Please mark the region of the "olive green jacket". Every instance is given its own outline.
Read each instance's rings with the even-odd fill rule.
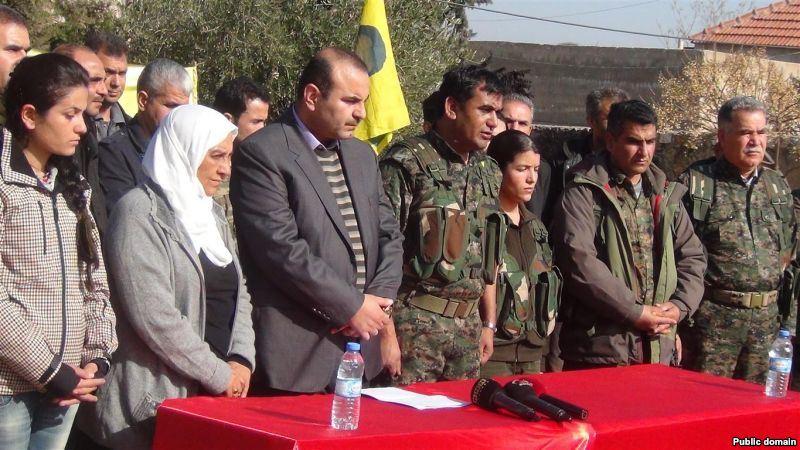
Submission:
[[[565,323],[559,336],[563,360],[587,363],[625,365],[636,362],[658,362],[669,364],[674,356],[674,331],[651,340],[633,325],[644,310],[639,295],[630,236],[622,218],[620,205],[609,185],[609,157],[605,154],[595,160],[577,165],[575,177],[568,185],[556,209],[551,233],[553,240],[555,263],[563,271],[564,285],[562,316]],[[655,271],[656,272],[654,303],[672,302],[681,310],[680,321],[692,314],[698,306],[703,294],[703,276],[707,263],[702,245],[693,230],[690,218],[680,201],[687,188],[677,183],[668,183],[662,170],[652,165],[643,176],[654,190],[652,204],[657,233],[654,246]],[[636,342],[643,338],[653,354],[651,361],[646,361]]]

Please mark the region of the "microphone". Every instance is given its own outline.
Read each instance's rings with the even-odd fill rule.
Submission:
[[[524,419],[531,421],[537,421],[541,419],[534,410],[509,397],[504,393],[500,384],[491,379],[481,378],[474,385],[471,392],[471,402],[484,409],[492,411],[502,408]]]
[[[572,417],[563,409],[539,398],[531,383],[523,379],[509,382],[505,385],[504,390],[509,397],[558,422],[571,421]]]
[[[558,407],[566,411],[572,418],[576,418],[582,420],[586,420],[588,417],[588,410],[581,407],[565,401],[546,394],[541,394],[540,399],[545,401],[550,404]]]
[[[547,394],[546,395],[546,390],[543,384],[537,380],[530,378],[525,378],[524,380],[531,384],[532,388],[541,400],[543,400],[552,405],[560,408],[564,410],[574,419],[587,420],[589,414],[588,410],[576,405]]]

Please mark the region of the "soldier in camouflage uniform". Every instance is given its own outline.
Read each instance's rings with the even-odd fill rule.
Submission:
[[[508,225],[505,238],[505,249],[496,286],[497,315],[496,321],[498,330],[495,335],[494,351],[490,359],[481,369],[481,377],[506,376],[527,373],[541,373],[542,359],[547,350],[548,336],[553,332],[560,299],[560,273],[552,264],[552,254],[544,224],[523,205],[531,198],[538,178],[540,155],[528,133],[509,129],[495,137],[487,150],[488,155],[496,160],[503,174],[499,200],[501,210],[506,217]]]
[[[401,363],[390,369],[395,383],[406,384],[422,381],[450,380],[477,377],[481,360],[485,362],[491,353],[493,333],[495,329],[494,290],[485,287],[494,282],[498,257],[497,236],[500,231],[497,197],[501,176],[496,163],[482,152],[489,142],[498,121],[496,113],[501,107],[504,87],[496,73],[481,66],[458,66],[445,74],[440,89],[441,113],[426,134],[400,142],[386,151],[380,161],[385,190],[404,234],[404,275],[393,315]],[[385,348],[384,359],[398,353],[396,348]]]
[[[684,339],[695,354],[687,365],[700,371],[763,383],[768,367],[768,352],[779,326],[778,292],[784,271],[792,258],[795,224],[790,191],[783,175],[762,165],[767,143],[765,105],[751,97],[735,97],[721,106],[718,115],[718,137],[721,154],[717,160],[695,165],[679,178],[689,189],[683,200],[692,217],[696,232],[704,245],[708,259],[703,300]]]
[[[213,108],[224,115],[227,119],[237,126],[238,132],[234,142],[234,150],[245,139],[265,126],[268,118],[271,99],[264,88],[247,77],[238,77],[224,83],[216,93]],[[229,181],[225,180],[220,186],[213,198],[223,209],[235,240],[236,235],[233,219],[233,209],[230,201],[229,190]]]

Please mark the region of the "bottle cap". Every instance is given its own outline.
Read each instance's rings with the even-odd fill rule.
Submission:
[[[779,337],[783,338],[787,338],[790,337],[790,333],[788,330],[784,329],[780,329],[779,333]]]
[[[348,342],[346,347],[346,351],[360,351],[361,348],[360,343],[356,342]]]

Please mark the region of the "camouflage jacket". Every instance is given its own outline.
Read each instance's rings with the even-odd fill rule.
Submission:
[[[742,179],[737,168],[722,157],[706,164],[697,164],[682,174],[678,179],[690,189],[684,197],[686,208],[691,214],[696,233],[704,245],[709,264],[704,278],[706,286],[710,288],[746,292],[770,291],[778,289],[784,269],[791,259],[796,221],[791,209],[792,201],[790,191],[783,176],[778,172],[762,166],[749,186]],[[712,183],[705,190],[709,193],[701,195],[699,186],[703,178]],[[710,203],[704,208],[700,208],[703,195],[709,196]]]
[[[385,191],[405,238],[404,245],[404,274],[399,296],[413,290],[452,300],[475,300],[481,296],[485,288],[485,281],[478,276],[467,276],[455,281],[449,281],[436,275],[421,280],[411,268],[410,261],[420,250],[419,236],[425,226],[420,214],[420,207],[424,206],[425,196],[434,189],[435,181],[424,168],[409,146],[409,141],[403,141],[386,150],[381,157],[380,165]],[[494,211],[498,210],[496,197],[498,192],[502,175],[495,161],[480,151],[472,152],[467,163],[434,130],[418,138],[428,141],[436,151],[446,167],[446,175],[449,181],[450,189],[460,203],[453,206],[470,214],[483,208],[489,202]],[[483,224],[479,221],[471,220],[466,252],[467,256],[466,266],[476,269],[483,264]],[[488,190],[494,193],[489,196],[484,195]]]

